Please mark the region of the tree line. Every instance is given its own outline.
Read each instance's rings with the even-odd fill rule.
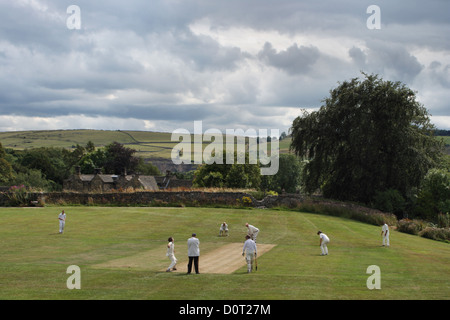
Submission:
[[[146,163],[143,157],[135,157],[136,150],[127,147],[117,142],[113,142],[103,148],[97,148],[90,140],[85,146],[76,145],[71,151],[65,148],[45,147],[22,150],[4,149],[0,141],[0,184],[10,186],[24,186],[29,188],[40,189],[47,191],[57,191],[62,190],[63,184],[73,171],[75,166],[80,166],[83,174],[90,174],[94,173],[96,168],[100,168],[102,172],[114,174],[121,173],[125,170],[129,173],[138,173],[148,175],[160,175],[158,168],[150,163]]]
[[[450,136],[450,130],[436,129],[435,131],[435,135],[438,136]]]

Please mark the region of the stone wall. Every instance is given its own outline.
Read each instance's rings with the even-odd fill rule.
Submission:
[[[149,192],[141,191],[143,192],[121,193],[88,193],[68,192],[32,193],[28,195],[29,205],[55,205],[105,205],[128,206],[157,206],[184,205],[188,206],[217,205],[239,205],[252,206],[256,201],[251,195],[240,192],[209,192],[193,191],[177,192],[163,191]],[[9,199],[5,193],[0,194],[0,206],[8,206]],[[243,201],[243,197],[248,197],[246,201]]]
[[[268,208],[281,207],[297,209],[301,208],[310,212],[322,211],[341,214],[343,212],[358,212],[367,215],[380,214],[380,211],[355,204],[329,200],[318,197],[309,197],[297,194],[281,194],[277,196],[267,196],[261,200],[257,200],[252,196],[244,192],[213,192],[191,191],[135,191],[137,192],[111,193],[89,193],[67,192],[35,193],[29,193],[15,201],[11,201],[11,193],[7,192],[0,192],[0,206],[11,206],[78,205],[118,206],[222,206],[251,207],[260,208]],[[312,211],[308,210],[309,207]]]
[[[177,205],[195,206],[208,205],[216,205],[260,207],[267,207],[267,208],[280,206],[291,207],[295,207],[302,202],[303,197],[295,194],[285,194],[277,196],[268,196],[261,200],[257,200],[250,194],[243,192],[213,192],[191,191],[137,191],[135,192],[126,192],[122,193],[118,192],[94,193],[72,192],[29,193],[21,202],[21,206],[52,205],[101,205],[134,206],[154,206]],[[15,202],[13,205],[8,192],[0,192],[0,206],[19,206]]]

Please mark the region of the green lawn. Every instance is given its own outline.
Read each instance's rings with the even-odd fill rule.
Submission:
[[[448,244],[392,231],[390,248],[381,247],[380,227],[345,219],[321,215],[288,211],[197,208],[134,208],[64,207],[68,217],[64,235],[58,234],[58,214],[61,208],[47,207],[43,208],[0,208],[0,299],[93,299],[208,300],[247,300],[358,299],[450,299],[450,248]],[[246,232],[245,221],[260,227],[259,243],[277,244],[275,248],[258,258],[258,271],[247,275],[245,266],[231,274],[213,274],[187,275],[183,273],[167,273],[160,271],[170,264],[165,252],[166,239],[171,235],[176,239],[178,259],[186,253],[186,241],[192,232],[196,232],[201,242],[202,255],[226,243],[242,242]],[[97,265],[116,259],[140,254],[150,251],[154,258],[146,270],[131,268],[101,268]],[[66,271],[71,264],[81,268],[81,290],[67,290],[66,283],[69,276]],[[366,271],[371,264],[381,268],[381,290],[369,290],[365,284],[369,276]],[[328,234],[331,239],[328,256],[321,256],[316,233],[319,229]],[[220,224],[226,220],[230,229],[230,236],[222,239],[217,236]]]

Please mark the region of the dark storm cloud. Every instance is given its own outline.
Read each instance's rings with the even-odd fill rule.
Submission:
[[[236,68],[238,62],[246,56],[238,47],[224,47],[208,36],[196,35],[189,31],[181,31],[176,33],[171,33],[171,40],[167,44],[167,48],[174,54],[181,58],[188,65],[192,64],[194,68],[199,69],[199,71],[218,70],[227,69],[232,70]]]
[[[349,55],[357,66],[363,69],[366,65],[366,61],[367,59],[366,55],[361,49],[356,47],[352,47],[349,51]]]
[[[404,46],[392,43],[388,44],[378,41],[372,41],[365,44],[369,47],[366,53],[361,49],[353,46],[349,51],[349,55],[357,66],[366,71],[382,75],[386,74],[395,79],[407,83],[411,83],[418,74],[424,69],[424,65],[421,64],[416,57],[406,50]]]
[[[309,72],[313,67],[314,63],[317,61],[319,54],[319,50],[313,46],[308,47],[302,46],[299,47],[295,44],[283,51],[277,52],[270,43],[267,42],[257,56],[263,61],[272,66],[283,70],[290,74],[300,74]]]

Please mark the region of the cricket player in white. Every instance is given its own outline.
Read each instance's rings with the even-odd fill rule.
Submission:
[[[169,272],[177,270],[176,267],[177,260],[174,254],[175,253],[174,244],[174,239],[171,237],[169,237],[168,240],[169,242],[167,246],[167,251],[166,256],[168,256],[171,261],[171,263],[166,272]]]
[[[257,237],[259,232],[259,229],[254,226],[247,223],[246,222],[246,226],[248,229],[248,234],[252,240],[256,242]]]
[[[225,234],[227,237],[228,235],[228,224],[227,226],[226,222],[223,222],[220,227],[219,232],[219,236],[221,236]]]
[[[253,266],[253,262],[257,255],[257,249],[255,241],[252,240],[249,235],[246,235],[246,240],[243,247],[243,251],[242,255],[246,257],[248,273],[252,272]]]
[[[65,225],[66,215],[63,209],[62,211],[59,215],[58,217],[59,221],[59,233],[63,233],[63,232]]]
[[[385,222],[384,225],[383,224],[381,233],[382,237],[382,246],[386,246],[385,245],[389,247],[390,246],[389,239],[389,227]]]
[[[319,230],[317,234],[318,234],[320,238],[320,244],[319,244],[321,248],[322,254],[320,255],[328,255],[328,250],[327,245],[330,241],[330,240],[327,235],[323,233],[320,231]]]

